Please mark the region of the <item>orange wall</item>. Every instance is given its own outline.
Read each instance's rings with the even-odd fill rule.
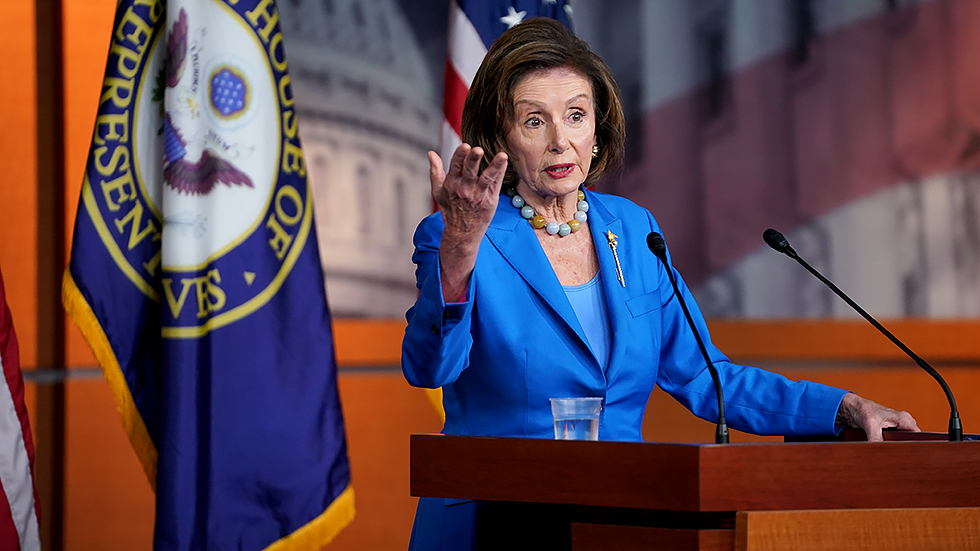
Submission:
[[[34,0],[7,0],[4,11],[5,29],[0,35],[0,52],[4,53],[0,66],[0,168],[5,176],[0,181],[0,269],[3,275],[8,306],[16,321],[15,328],[19,343],[21,367],[31,369],[36,366],[37,312],[37,219],[37,150],[35,38]],[[35,388],[29,384],[24,391],[29,416],[33,417],[36,410]],[[34,442],[39,443],[34,431]]]
[[[4,172],[0,183],[0,259],[10,310],[17,320],[16,329],[21,347],[21,364],[32,368],[36,362],[37,316],[36,312],[37,272],[36,252],[37,244],[37,184],[36,145],[37,139],[35,65],[35,39],[34,0],[4,0],[4,31],[0,33],[0,50],[4,58],[0,65],[0,168]]]
[[[336,324],[337,355],[345,366],[339,381],[346,419],[358,512],[355,522],[338,537],[330,550],[406,549],[415,500],[408,495],[408,435],[414,432],[437,432],[441,425],[423,393],[407,386],[397,369],[359,369],[355,366],[396,365],[403,322],[348,321]],[[67,384],[67,409],[65,542],[68,551],[151,549],[153,496],[125,436],[110,393],[102,379],[78,379]],[[712,323],[714,341],[736,359],[762,360],[793,378],[808,378],[854,390],[880,402],[913,412],[924,429],[943,431],[948,414],[941,391],[922,373],[899,359],[884,339],[858,323],[717,323]],[[6,175],[0,187],[0,257],[26,368],[36,364],[37,223],[33,0],[4,0],[7,27],[0,37],[5,59],[0,64],[0,159]],[[70,237],[100,86],[116,0],[65,0],[64,35],[65,50],[66,228]],[[958,399],[967,431],[980,430],[980,338],[978,322],[941,323],[908,321],[888,324],[920,354],[958,364],[943,368]],[[696,419],[658,390],[652,397],[643,428],[647,439],[662,441],[712,441],[713,425]],[[94,359],[73,325],[67,333],[67,362],[74,367],[95,366]],[[839,367],[802,369],[791,365],[813,365],[822,361]],[[754,438],[735,433],[735,442]]]

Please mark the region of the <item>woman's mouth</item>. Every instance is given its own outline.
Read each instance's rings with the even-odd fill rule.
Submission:
[[[552,165],[543,169],[547,174],[553,178],[557,179],[566,177],[571,173],[575,165],[570,163],[568,164],[562,164]]]

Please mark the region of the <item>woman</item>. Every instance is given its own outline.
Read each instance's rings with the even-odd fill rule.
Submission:
[[[623,198],[582,190],[621,159],[625,133],[619,94],[609,69],[584,43],[551,19],[531,19],[506,31],[490,49],[473,82],[463,111],[463,141],[446,168],[437,154],[430,152],[432,195],[440,211],[422,221],[415,236],[419,299],[409,312],[402,359],[403,373],[413,386],[444,389],[445,434],[553,438],[549,397],[598,395],[605,400],[598,436],[606,440],[640,440],[644,408],[656,384],[700,417],[714,421],[718,413],[713,383],[661,262],[646,248],[646,235],[662,231],[648,211]],[[872,439],[880,439],[882,426],[918,430],[910,414],[891,410],[845,391],[810,382],[794,382],[760,369],[732,364],[719,350],[706,343],[722,380],[729,426],[757,434],[832,434],[837,426],[863,427]],[[471,547],[476,505],[423,498],[413,531],[412,549]],[[680,288],[704,338],[708,330],[691,294],[678,275]]]

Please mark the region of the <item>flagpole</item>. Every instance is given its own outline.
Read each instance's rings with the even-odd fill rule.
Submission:
[[[65,169],[64,78],[62,0],[36,0],[37,170],[37,369],[53,375],[65,375],[65,314],[60,302],[61,279],[66,259],[65,236]],[[55,377],[58,382],[37,386],[37,401],[35,423],[37,435],[36,484],[40,506],[40,535],[42,548],[48,551],[63,550],[65,439],[65,386],[62,377]]]

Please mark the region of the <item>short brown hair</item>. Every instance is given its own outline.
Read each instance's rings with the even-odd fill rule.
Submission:
[[[505,147],[505,125],[513,115],[513,90],[529,73],[556,68],[566,68],[584,77],[591,83],[596,120],[596,141],[599,151],[598,157],[592,162],[585,184],[592,184],[611,167],[618,165],[623,157],[625,138],[625,121],[618,87],[607,65],[591,50],[586,42],[577,37],[556,20],[548,18],[531,18],[505,31],[491,46],[475,76],[465,100],[462,116],[462,140],[472,146],[481,147],[486,153],[481,162],[481,170],[487,166],[494,155]],[[508,186],[515,181],[516,175],[509,165],[504,181]]]

